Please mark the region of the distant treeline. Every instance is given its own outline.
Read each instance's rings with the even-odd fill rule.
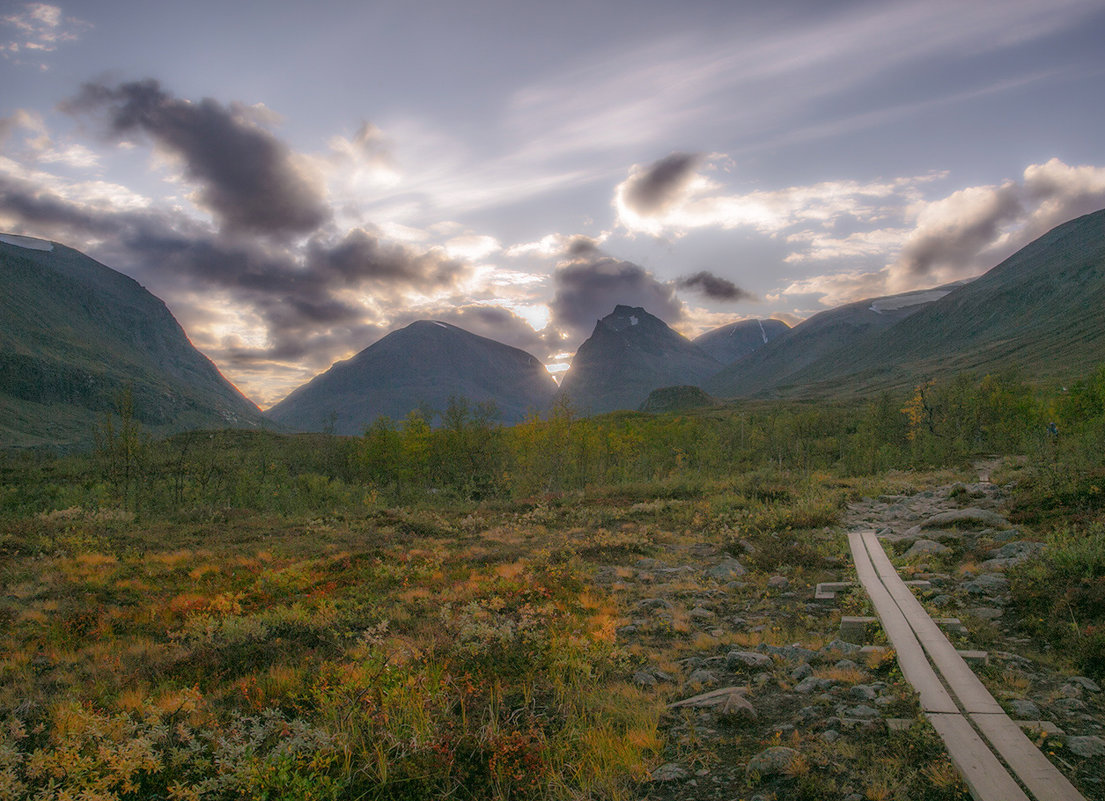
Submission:
[[[493,423],[491,411],[457,397],[435,420],[417,412],[398,422],[381,417],[359,437],[232,430],[182,434],[156,441],[144,434],[130,398],[120,398],[117,413],[101,421],[94,453],[53,458],[9,453],[0,464],[0,513],[20,515],[69,507],[122,507],[137,514],[245,509],[272,513],[333,512],[380,504],[445,504],[510,501],[595,488],[651,484],[690,491],[697,483],[767,466],[792,471],[834,470],[849,475],[958,464],[982,454],[1025,455],[1060,474],[1096,472],[1105,464],[1105,365],[1068,387],[1039,387],[1014,372],[923,383],[906,396],[882,395],[864,402],[750,402],[685,414],[652,415],[628,411],[583,419],[567,403],[508,428]]]

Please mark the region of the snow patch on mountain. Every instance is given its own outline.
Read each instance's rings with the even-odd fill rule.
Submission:
[[[31,250],[42,251],[53,251],[54,247],[53,243],[36,238],[9,234],[0,234],[0,242],[22,248]]]

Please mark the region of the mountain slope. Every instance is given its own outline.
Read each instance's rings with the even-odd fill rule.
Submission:
[[[789,326],[782,321],[771,319],[754,319],[735,322],[706,332],[691,341],[719,363],[727,365],[746,356],[788,330]]]
[[[560,389],[582,413],[596,414],[619,409],[637,409],[646,399],[651,391],[662,387],[699,384],[722,367],[719,362],[642,308],[619,305],[611,314],[598,321],[592,334],[579,348],[563,381]]]
[[[1105,209],[1067,222],[1040,237],[974,281],[959,288],[900,323],[858,353],[844,376],[829,370],[810,371],[809,382],[838,383],[844,377],[862,386],[874,375],[887,372],[898,386],[928,377],[965,370],[991,372],[1014,366],[1034,378],[1077,378],[1087,369],[1105,361]]]
[[[704,388],[713,394],[728,397],[774,394],[789,394],[795,386],[805,385],[802,377],[805,371],[815,366],[827,369],[847,369],[858,347],[951,291],[953,286],[861,301],[828,310],[811,317],[780,335],[742,359],[730,364],[705,383]]]
[[[966,371],[980,373],[1015,368],[1032,378],[1074,379],[1105,359],[1105,214],[1104,209],[1068,222],[1046,233],[980,277],[968,283],[941,288],[940,297],[900,309],[888,308],[919,293],[853,304],[819,314],[718,374],[703,387],[722,396],[775,395],[802,396],[857,395],[876,390],[905,388],[926,379]]]
[[[230,384],[207,358],[194,348],[166,305],[134,281],[71,248],[31,238],[0,234],[0,442],[0,447],[88,443],[101,416],[112,410],[123,388],[131,389],[136,419],[156,433],[195,428],[257,426],[264,422],[259,410]]]
[[[299,430],[318,431],[332,428],[336,433],[359,434],[379,416],[401,419],[422,405],[443,412],[451,396],[462,397],[473,403],[494,402],[502,422],[519,422],[529,411],[547,408],[556,392],[555,382],[537,359],[526,352],[442,322],[423,320],[391,333],[348,360],[340,362],[296,390],[266,412],[270,419]]]

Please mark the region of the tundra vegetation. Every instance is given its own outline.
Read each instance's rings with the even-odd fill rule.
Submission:
[[[566,403],[507,429],[459,398],[437,416],[375,421],[360,437],[242,431],[193,432],[155,441],[144,434],[126,397],[101,425],[93,453],[7,453],[0,464],[0,798],[138,799],[555,799],[667,797],[650,776],[674,757],[708,768],[716,751],[696,747],[693,716],[672,721],[677,686],[633,679],[645,662],[673,674],[694,649],[825,644],[833,628],[817,615],[789,614],[759,631],[707,632],[682,608],[650,633],[651,652],[618,637],[640,599],[622,580],[638,563],[705,544],[738,558],[749,572],[737,587],[688,571],[686,593],[745,593],[771,608],[770,575],[804,587],[847,570],[842,511],[859,497],[914,491],[964,475],[979,457],[1003,461],[995,480],[1012,484],[1012,515],[1049,546],[1009,571],[1014,605],[1031,652],[1099,681],[1105,671],[1105,366],[1068,387],[1030,385],[1015,374],[961,377],[858,403],[749,402],[679,415],[615,414],[583,419]],[[772,745],[793,747],[798,755],[775,780],[784,798],[840,798],[847,787],[868,798],[965,799],[965,790],[905,691],[901,711],[917,725],[870,742],[805,740],[798,732],[765,740],[735,718],[721,734],[728,759],[745,761]],[[892,685],[902,683],[891,658],[864,667]],[[760,776],[753,770],[726,797],[752,797]],[[857,682],[850,668],[829,668],[837,681]],[[843,612],[862,613],[862,601],[852,596]]]

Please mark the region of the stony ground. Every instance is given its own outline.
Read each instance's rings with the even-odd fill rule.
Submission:
[[[662,695],[671,706],[663,724],[667,745],[663,760],[644,789],[644,798],[671,801],[678,799],[947,799],[968,797],[934,733],[925,721],[877,626],[851,643],[840,636],[840,616],[872,614],[861,588],[843,590],[832,602],[814,599],[817,582],[854,581],[843,530],[876,528],[904,577],[930,582],[917,592],[933,618],[959,618],[963,627],[950,633],[958,649],[986,651],[986,663],[975,666],[983,680],[1015,720],[1034,721],[1025,728],[1089,799],[1105,799],[1105,695],[1093,681],[1064,672],[1056,655],[1035,652],[1006,614],[1008,584],[1002,571],[1042,547],[1029,531],[1018,530],[1004,519],[1002,489],[985,480],[975,484],[957,484],[909,495],[865,499],[849,507],[842,529],[808,533],[818,552],[811,558],[767,572],[754,569],[757,556],[738,545],[691,541],[664,548],[663,558],[627,559],[598,569],[596,579],[617,595],[628,614],[617,635],[633,656],[632,681]]]

